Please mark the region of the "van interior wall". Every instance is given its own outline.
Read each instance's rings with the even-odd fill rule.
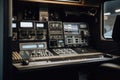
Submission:
[[[1,66],[0,67],[0,80],[3,80],[3,0],[0,0],[0,16],[1,14],[0,19],[0,27],[1,25],[0,30],[0,38],[1,36],[0,43],[0,50],[1,48],[0,53],[0,62]]]

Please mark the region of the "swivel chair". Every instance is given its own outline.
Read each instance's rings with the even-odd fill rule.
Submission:
[[[88,80],[120,80],[120,58],[118,58],[118,59],[112,62],[106,63],[101,64],[97,69],[98,70],[93,71],[88,77]],[[119,56],[120,56],[120,15],[117,15],[116,18],[114,26],[112,35],[113,41],[117,43],[117,49],[112,51],[111,54],[113,54]]]

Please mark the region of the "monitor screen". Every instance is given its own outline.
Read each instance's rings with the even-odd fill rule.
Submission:
[[[16,28],[17,27],[16,23],[12,23],[12,28]]]
[[[37,47],[37,45],[33,44],[29,45],[31,44],[24,44],[23,46],[22,44],[22,49],[36,49]]]
[[[71,23],[64,23],[64,31],[65,33],[74,34],[79,34],[79,30],[78,27],[79,29],[79,24]]]
[[[23,28],[33,28],[33,22],[20,22],[20,27]]]
[[[36,27],[41,28],[45,27],[44,26],[44,23],[36,23]]]

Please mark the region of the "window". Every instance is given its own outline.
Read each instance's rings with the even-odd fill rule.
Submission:
[[[103,28],[104,32],[103,30],[104,36],[104,38],[110,38],[108,39],[112,38],[112,33],[115,21],[116,17],[116,15],[120,15],[120,0],[114,0],[110,1],[106,1],[104,4],[104,30]]]

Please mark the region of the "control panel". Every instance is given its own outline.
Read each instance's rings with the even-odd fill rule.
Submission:
[[[25,53],[29,55],[29,60],[31,61],[38,60],[40,56],[41,57],[45,57],[52,56],[54,55],[48,50],[47,51],[47,47],[46,42],[41,42],[37,43],[20,43],[20,54],[23,54],[24,56],[24,52]]]
[[[104,59],[103,58],[103,53],[99,52],[96,51],[96,50],[89,48],[89,37],[90,37],[88,25],[86,23],[80,22],[71,22],[53,21],[44,22],[36,21],[20,21],[15,25],[18,25],[18,30],[14,25],[13,28],[13,34],[19,35],[17,36],[15,36],[13,35],[13,40],[17,40],[19,41],[18,45],[19,47],[18,51],[13,51],[12,53],[12,57],[13,63],[16,67],[25,68],[33,68],[33,66],[44,67],[58,65],[70,64],[82,61],[92,60],[93,61],[97,59],[98,60]],[[21,65],[30,65],[25,67],[24,66]]]
[[[19,40],[22,41],[27,41],[25,40],[29,41],[30,39],[30,41],[35,40],[46,40],[47,31],[46,26],[47,28],[47,23],[45,22],[41,22],[37,21],[39,22],[35,21],[20,21],[18,25],[19,25],[18,31],[19,31],[18,35],[19,33]]]
[[[65,41],[65,45],[69,47],[73,47],[84,46],[88,46],[88,44],[89,32],[87,24],[83,23],[75,23],[65,22],[63,23],[64,29],[64,33]]]
[[[19,62],[23,60],[35,61],[40,60],[41,57],[46,57],[53,56],[53,54],[47,49],[47,45],[46,42],[36,42],[32,43],[30,42],[28,43],[21,43],[19,44],[20,50],[19,52],[13,52],[13,61],[15,62]]]
[[[48,24],[49,38],[49,47],[52,48],[60,47],[64,47],[64,40],[63,29],[62,22],[60,21],[49,21]]]
[[[80,30],[81,40],[80,44],[81,42],[81,46],[88,46],[89,44],[89,37],[90,35],[88,25],[85,23],[80,23],[80,28],[79,26]]]
[[[47,32],[47,28],[46,30],[47,26],[47,23],[45,22],[35,22],[36,34],[36,38],[34,39],[39,40],[46,40]]]
[[[35,40],[35,31],[34,22],[30,21],[20,21],[19,24],[19,30],[18,28],[19,32],[19,40]]]

